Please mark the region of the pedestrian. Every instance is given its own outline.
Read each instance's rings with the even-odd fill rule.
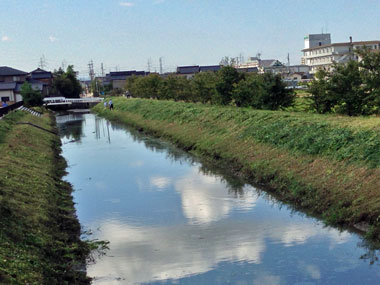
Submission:
[[[108,104],[111,111],[113,108],[113,103],[111,99]]]
[[[104,101],[104,107],[107,108],[107,101]]]

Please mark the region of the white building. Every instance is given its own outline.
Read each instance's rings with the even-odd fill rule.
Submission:
[[[380,41],[376,40],[372,41],[363,41],[353,42],[351,38],[349,42],[337,43],[331,43],[331,39],[330,34],[318,34],[314,35],[309,35],[305,37],[305,48],[301,51],[303,52],[302,63],[311,67],[310,73],[315,73],[318,69],[323,69],[330,72],[334,63],[345,63],[351,60],[359,60],[358,56],[354,53],[355,49],[366,47],[375,50],[380,49]]]

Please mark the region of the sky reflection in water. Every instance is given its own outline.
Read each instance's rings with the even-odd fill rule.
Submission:
[[[88,268],[88,275],[95,277],[95,284],[166,283],[195,284],[314,284],[325,283],[338,284],[373,283],[380,278],[378,265],[371,266],[360,258],[367,250],[359,246],[361,240],[355,235],[324,226],[316,220],[291,211],[254,188],[230,176],[215,175],[187,154],[168,144],[123,128],[91,114],[62,116],[57,118],[63,143],[63,154],[69,165],[67,179],[75,188],[74,198],[77,205],[77,213],[82,225],[94,231],[94,237],[110,241],[110,252]]]

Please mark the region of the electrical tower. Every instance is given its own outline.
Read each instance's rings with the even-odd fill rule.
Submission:
[[[93,61],[91,60],[88,65],[89,71],[89,76],[92,82],[93,78],[94,80],[95,75],[93,65]]]
[[[101,72],[103,78],[104,76],[104,67],[102,62],[101,64]]]
[[[46,65],[46,60],[44,55],[43,55],[40,57],[39,68],[43,69],[45,68],[47,64]]]
[[[163,74],[163,68],[162,57],[159,58],[160,73],[161,74]]]
[[[147,69],[149,73],[151,71],[152,61],[150,57],[147,62]]]

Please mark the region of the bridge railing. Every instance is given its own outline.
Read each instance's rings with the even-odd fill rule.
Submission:
[[[70,103],[68,104],[75,103],[97,103],[102,102],[104,98],[99,97],[93,98],[95,97],[89,98],[74,98],[56,97],[47,97],[43,99],[44,103],[50,105],[50,104],[59,103]]]

